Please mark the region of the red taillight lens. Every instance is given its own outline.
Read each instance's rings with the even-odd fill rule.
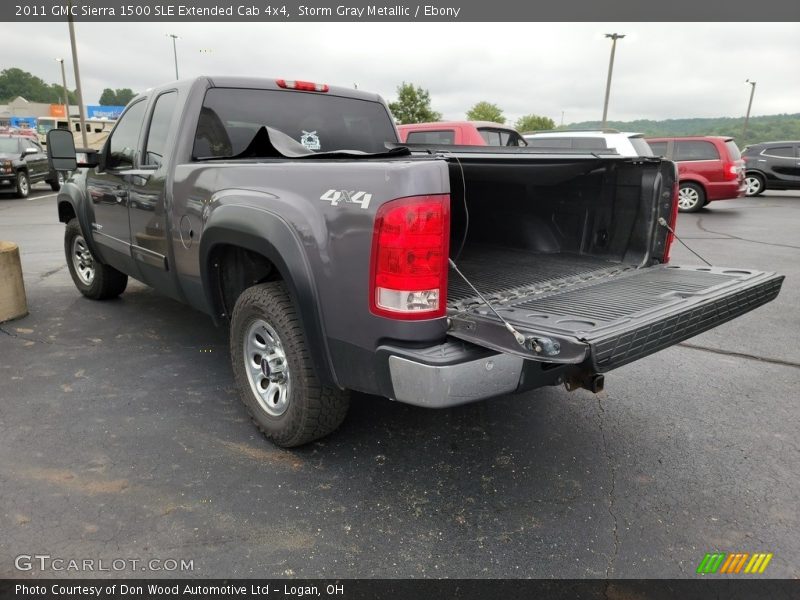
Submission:
[[[724,163],[723,170],[724,168],[723,178],[728,181],[734,181],[738,179],[740,174],[740,167],[735,163],[729,162],[731,163]]]
[[[291,80],[277,79],[276,83],[280,88],[304,91],[329,92],[329,86],[326,84],[321,84],[305,81]]]
[[[669,222],[670,227],[674,230],[676,226],[679,204],[678,206],[679,186],[677,170],[676,168],[675,181],[673,187],[671,212]],[[669,263],[671,247],[674,241],[674,235],[672,231],[668,231],[665,241],[665,248],[662,262],[665,264]]]
[[[427,319],[441,317],[446,314],[446,304],[449,240],[449,194],[401,198],[388,202],[378,208],[375,223],[371,259],[370,308],[374,314],[397,319]]]

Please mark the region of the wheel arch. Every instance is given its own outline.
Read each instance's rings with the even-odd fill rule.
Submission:
[[[268,211],[239,205],[228,205],[219,207],[213,211],[202,231],[199,255],[201,277],[206,303],[216,324],[229,319],[235,298],[226,297],[224,288],[221,257],[232,251],[244,251],[256,263],[256,270],[251,273],[264,275],[259,279],[253,280],[250,285],[276,279],[284,281],[300,318],[311,356],[319,378],[323,383],[338,385],[333,368],[322,319],[317,291],[303,246],[287,222],[277,215]]]

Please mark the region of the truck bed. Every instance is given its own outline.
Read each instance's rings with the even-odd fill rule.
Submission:
[[[457,261],[458,268],[486,298],[494,302],[504,302],[521,296],[568,288],[583,282],[607,278],[629,270],[634,267],[593,257],[567,253],[540,253],[483,245],[467,246]],[[479,304],[480,300],[462,278],[451,270],[448,287],[448,307],[459,310]]]

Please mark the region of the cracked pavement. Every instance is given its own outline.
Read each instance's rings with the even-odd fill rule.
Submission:
[[[797,577],[800,552],[800,453],[797,391],[800,375],[799,255],[796,226],[800,217],[800,196],[783,193],[717,203],[695,215],[680,215],[676,232],[713,264],[780,271],[788,277],[777,301],[695,338],[608,374],[602,394],[550,388],[443,411],[431,411],[357,394],[343,428],[323,441],[292,452],[277,449],[260,437],[236,397],[227,350],[227,334],[204,317],[132,281],[120,300],[98,303],[81,298],[68,277],[53,196],[39,190],[29,202],[0,196],[0,238],[20,244],[30,316],[0,325],[0,577],[76,576],[93,574],[17,572],[12,565],[17,554],[45,553],[62,558],[172,558],[194,560],[194,577],[691,577],[706,551],[774,552],[767,577]],[[698,265],[698,259],[676,243],[672,262]],[[123,576],[181,576],[177,573],[125,572]]]

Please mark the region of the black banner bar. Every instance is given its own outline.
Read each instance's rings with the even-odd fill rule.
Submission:
[[[518,600],[538,598],[593,600],[612,598],[634,598],[638,600],[733,598],[740,600],[772,598],[777,599],[800,597],[800,580],[781,580],[755,579],[750,576],[725,578],[700,578],[679,580],[644,579],[640,580],[366,580],[362,579],[284,580],[138,580],[134,579],[54,580],[0,580],[0,598],[18,600],[63,600],[108,599],[151,600],[201,598],[205,600],[297,600],[309,598],[352,600],[445,600],[476,600],[489,599]]]
[[[341,4],[318,0],[71,0],[3,0],[0,4],[0,20],[23,22],[64,21],[70,11],[75,21],[96,22],[139,22],[146,21],[185,22],[201,21],[228,22],[563,22],[771,22],[800,21],[800,3],[789,0],[760,0],[756,9],[751,1],[739,0],[674,0],[655,2],[636,0],[560,0],[556,2],[522,2],[518,0],[430,0],[426,2],[411,0],[377,3],[366,0],[343,0]]]

